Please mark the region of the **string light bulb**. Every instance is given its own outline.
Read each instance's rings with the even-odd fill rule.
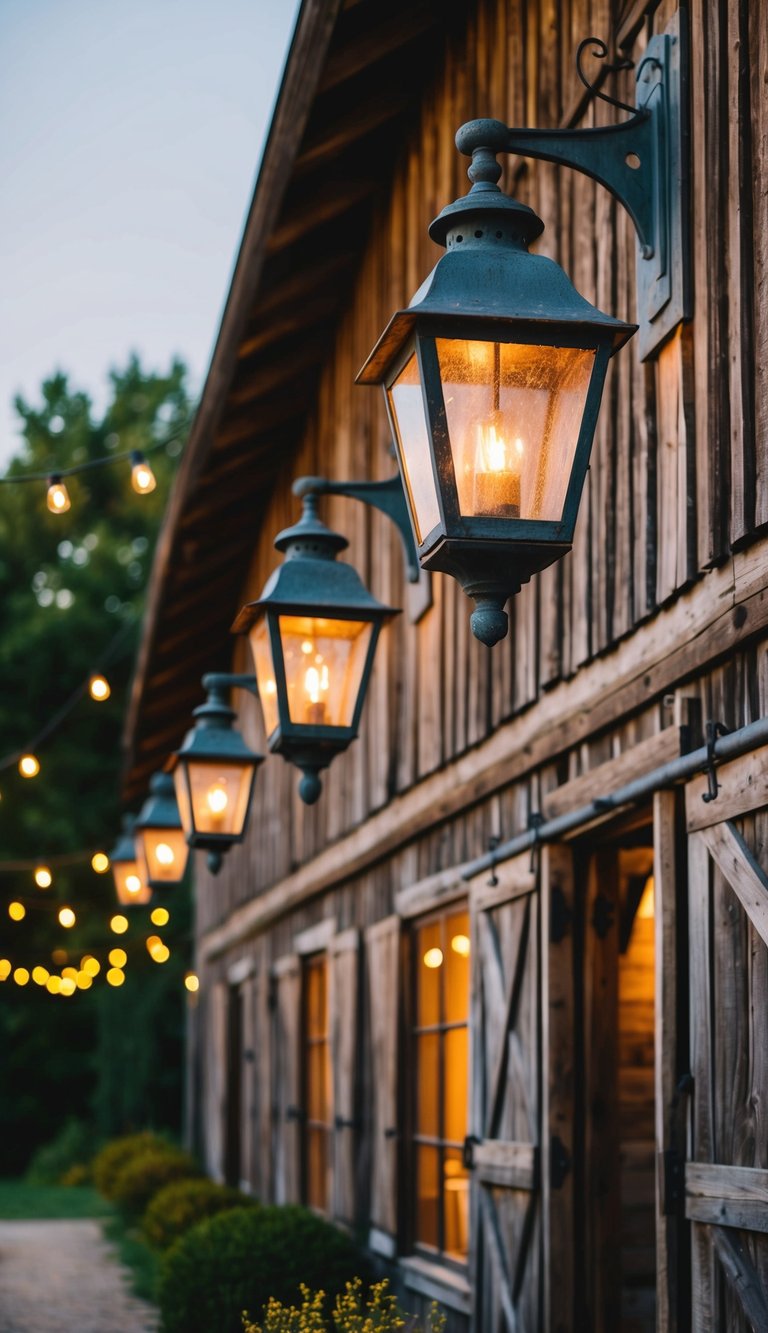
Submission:
[[[110,867],[110,861],[108,856],[103,852],[99,851],[94,854],[91,859],[91,866],[95,873],[100,874],[106,873]]]
[[[29,982],[30,976],[29,971],[23,967],[17,967],[13,974],[13,978],[16,983],[21,986],[25,986]]]
[[[139,494],[148,494],[155,489],[157,483],[154,474],[143,453],[134,449],[131,453],[131,481],[134,491]]]
[[[99,702],[105,701],[111,696],[111,688],[108,681],[102,673],[93,673],[89,680],[89,694],[93,700]]]
[[[188,992],[195,993],[199,990],[199,977],[194,973],[190,972],[185,975],[184,984]]]
[[[117,934],[124,934],[128,929],[129,924],[127,918],[121,914],[115,914],[110,921],[110,929]]]
[[[66,486],[59,474],[53,474],[48,478],[47,505],[50,512],[57,515],[67,512],[71,507],[71,501]]]
[[[66,906],[61,908],[58,914],[58,919],[61,926],[68,929],[74,926],[76,922],[76,914],[70,907]]]
[[[11,920],[18,922],[24,919],[26,915],[26,909],[23,904],[17,901],[11,901],[8,906],[8,914]]]
[[[29,753],[21,756],[18,762],[18,770],[21,776],[28,778],[32,778],[38,775],[40,771],[40,762],[34,754]]]
[[[152,910],[150,918],[153,924],[161,927],[166,925],[170,918],[169,910],[163,907],[159,907]]]
[[[48,867],[42,865],[37,867],[34,872],[34,881],[38,888],[43,889],[47,889],[51,887],[53,880],[52,873]]]

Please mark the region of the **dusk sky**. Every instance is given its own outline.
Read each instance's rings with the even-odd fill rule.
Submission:
[[[36,403],[42,379],[58,368],[69,373],[72,386],[88,391],[99,409],[104,405],[107,371],[136,349],[148,369],[166,369],[174,353],[188,361],[196,393],[202,385],[297,10],[295,0],[136,0],[129,5],[102,0],[1,0],[0,23],[3,69],[0,99],[0,468],[18,446],[18,426],[11,402],[16,391]]]

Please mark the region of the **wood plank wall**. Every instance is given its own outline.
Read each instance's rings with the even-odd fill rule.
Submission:
[[[272,883],[440,765],[485,738],[496,726],[628,633],[643,635],[643,622],[687,585],[748,541],[768,522],[768,369],[768,7],[745,0],[696,0],[692,7],[692,238],[694,246],[695,317],[645,366],[632,343],[612,362],[572,555],[531,583],[512,603],[510,637],[490,652],[470,637],[468,603],[452,579],[434,576],[434,604],[416,627],[404,616],[382,637],[359,741],[328,770],[321,802],[309,810],[295,796],[296,773],[274,757],[259,775],[248,843],[230,856],[217,882],[200,874],[199,929],[211,928],[237,904]],[[328,330],[329,359],[300,455],[287,465],[256,545],[242,600],[257,595],[277,558],[271,538],[299,513],[289,483],[299,473],[383,478],[392,472],[388,430],[379,391],[354,387],[353,377],[393,310],[407,301],[439,256],[425,229],[440,207],[466,188],[465,165],[451,142],[456,126],[475,115],[493,115],[517,124],[600,123],[622,115],[600,102],[584,102],[572,62],[577,41],[590,33],[632,41],[630,55],[641,53],[648,23],[662,30],[677,5],[671,0],[617,4],[607,0],[478,0],[446,8],[445,56],[379,204],[351,303],[338,330]],[[607,310],[630,320],[634,314],[634,237],[630,221],[607,193],[582,176],[546,165],[514,163],[507,167],[506,185],[539,211],[547,225],[539,247],[563,263],[580,291]],[[535,784],[515,789],[453,829],[441,829],[403,857],[422,875],[479,849],[503,810],[501,832],[519,827],[540,789],[574,775],[583,761],[575,752]],[[378,597],[407,606],[400,548],[387,521],[348,500],[328,500],[324,516],[351,539],[349,555]],[[741,677],[738,696],[751,714],[765,687],[765,663],[759,655],[741,654],[723,672]],[[707,684],[706,716],[734,710],[721,688]],[[259,739],[258,710],[244,697],[237,702],[249,736]],[[590,746],[605,755],[623,749],[623,728]],[[629,72],[608,85],[619,96],[632,101],[633,77]],[[640,738],[649,731],[635,721],[626,725]],[[243,645],[235,651],[236,668],[247,663]]]

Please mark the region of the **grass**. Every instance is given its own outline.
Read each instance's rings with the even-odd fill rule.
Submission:
[[[136,1295],[151,1302],[156,1301],[159,1275],[159,1257],[146,1243],[136,1229],[126,1226],[119,1214],[113,1213],[105,1223],[105,1235],[115,1248],[121,1261],[130,1272],[131,1284]]]
[[[65,1219],[103,1218],[111,1213],[111,1208],[95,1190],[88,1187],[44,1186],[29,1185],[24,1180],[0,1180],[0,1220]]]

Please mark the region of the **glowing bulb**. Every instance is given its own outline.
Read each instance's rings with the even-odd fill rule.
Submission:
[[[62,977],[60,983],[60,993],[67,996],[74,994],[76,990],[76,983],[74,979],[70,977]]]
[[[524,443],[518,436],[511,445],[501,432],[502,420],[500,414],[496,413],[491,421],[478,424],[475,457],[475,488],[474,499],[475,509],[478,514],[494,514],[506,517],[519,517],[521,498],[521,474],[524,451]]]
[[[267,679],[264,684],[264,693],[268,695],[272,695],[276,694],[276,682],[272,679]]]
[[[33,778],[40,772],[40,764],[36,756],[29,754],[25,754],[19,759],[18,768],[21,775],[26,778]]]
[[[469,957],[470,953],[470,941],[469,937],[463,934],[457,934],[451,938],[451,948],[457,954],[462,957]]]
[[[11,973],[12,965],[8,959],[2,958],[0,961],[0,981],[5,981]]]
[[[58,918],[61,925],[65,928],[70,928],[74,926],[76,921],[76,916],[74,911],[69,907],[62,907],[58,914]]]
[[[8,906],[8,913],[10,918],[14,921],[18,922],[24,919],[26,915],[26,910],[23,904],[17,901],[11,901]]]
[[[62,982],[60,977],[54,974],[49,977],[46,983],[46,987],[50,994],[59,994],[62,986]]]
[[[109,870],[110,864],[109,858],[104,852],[95,852],[91,859],[91,866],[95,873],[102,874]]]
[[[314,645],[309,641],[304,641],[301,646],[301,650],[303,654],[308,655],[312,654],[314,650]]]
[[[100,971],[100,963],[94,956],[86,956],[81,961],[81,970],[94,979]]]
[[[52,883],[52,875],[50,870],[44,866],[38,866],[34,872],[34,879],[37,886],[42,889],[46,889],[50,887]]]
[[[16,983],[21,986],[25,986],[29,982],[30,974],[26,968],[22,967],[17,967],[13,974],[13,978]]]
[[[121,934],[125,933],[128,929],[129,924],[127,919],[124,915],[116,914],[110,919],[110,928],[114,933]]]
[[[107,700],[110,696],[111,692],[111,688],[106,678],[100,674],[95,674],[90,677],[89,686],[89,692],[92,699],[99,702]]]
[[[78,973],[78,969],[70,965],[71,966],[65,966],[62,970],[62,977],[74,981],[76,981]]]
[[[125,982],[125,974],[120,968],[110,968],[106,974],[106,979],[109,985],[113,987],[119,987]]]
[[[34,967],[32,973],[32,978],[35,983],[40,986],[45,986],[49,978],[50,974],[47,969],[39,965]]]
[[[66,486],[57,473],[48,479],[47,504],[49,511],[55,514],[63,514],[71,508],[71,501]]]
[[[125,885],[126,889],[129,893],[136,894],[140,892],[142,888],[142,882],[139,876],[135,874],[130,874],[126,876]]]
[[[320,673],[316,667],[309,667],[305,674],[305,689],[311,703],[316,704],[320,702]]]
[[[112,966],[118,968],[123,968],[127,961],[127,953],[121,948],[113,948],[109,954],[109,961]]]
[[[146,941],[146,947],[151,954],[153,948],[163,944],[160,937],[156,935],[150,935]]]
[[[199,989],[199,977],[194,973],[187,973],[184,979],[184,984],[186,988],[190,993],[196,993]]]
[[[443,951],[438,947],[432,947],[425,952],[423,959],[424,965],[430,969],[437,969],[443,964]]]
[[[160,843],[156,846],[155,853],[158,863],[162,866],[168,867],[172,865],[175,858],[172,848],[167,843]]]
[[[170,956],[170,951],[168,947],[161,943],[153,948],[151,951],[151,956],[154,962],[160,964],[166,962]]]
[[[68,958],[68,954],[66,950],[61,948],[57,948],[52,951],[52,960],[56,966],[62,967],[61,966],[67,963]]]
[[[86,990],[92,987],[93,981],[92,977],[84,971],[79,971],[75,979],[77,989]]]
[[[221,815],[227,807],[229,802],[227,792],[225,786],[220,781],[211,785],[206,794],[206,798],[209,809],[213,815]]]
[[[132,451],[131,458],[131,481],[134,491],[139,494],[148,494],[156,488],[156,479],[150,466],[141,451]]]
[[[151,913],[151,918],[152,923],[158,926],[165,926],[171,917],[167,909],[163,907],[157,907]]]

